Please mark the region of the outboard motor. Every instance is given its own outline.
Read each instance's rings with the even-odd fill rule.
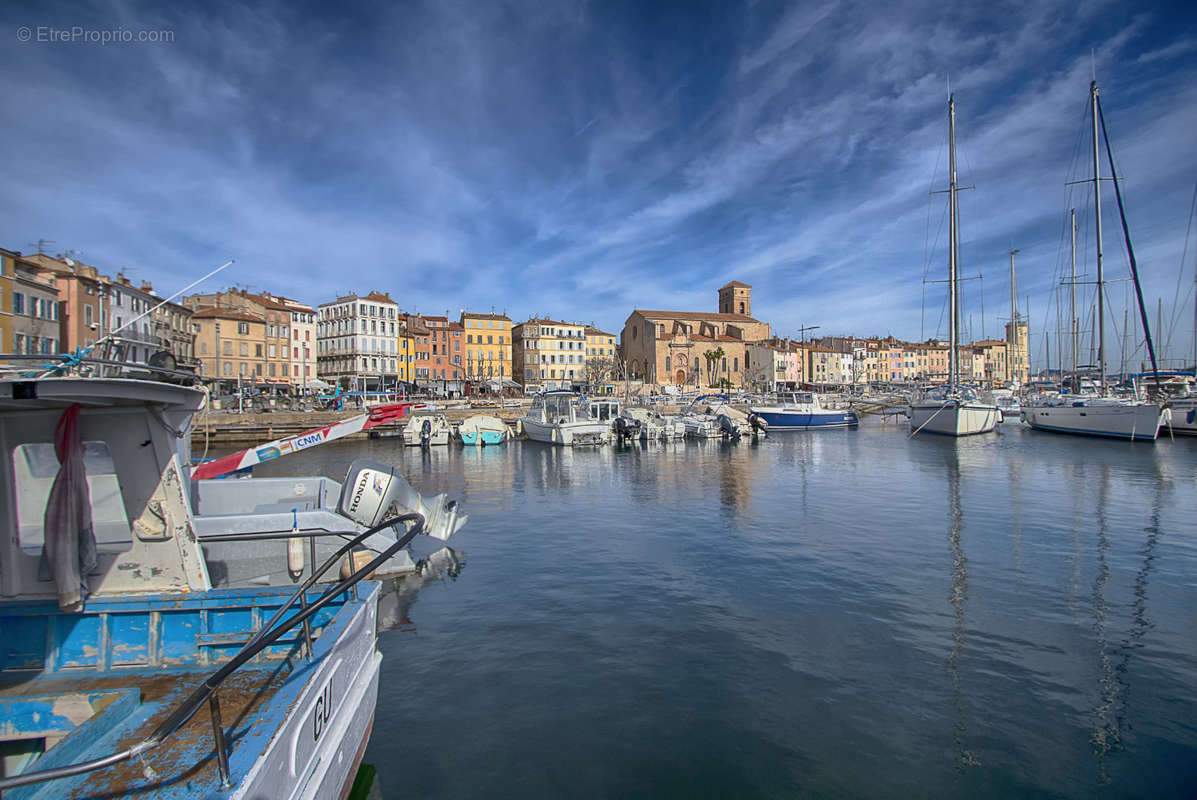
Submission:
[[[752,428],[754,435],[763,435],[767,432],[768,424],[759,414],[753,413],[748,414],[748,421]]]
[[[629,420],[624,417],[620,416],[615,418],[614,423],[614,430],[617,441],[624,442],[639,438],[640,420]]]
[[[424,419],[421,428],[420,439],[421,447],[426,448],[430,446],[432,435],[432,424],[430,419]]]
[[[725,438],[731,438],[735,439],[740,437],[740,432],[734,420],[727,414],[721,413],[717,415],[716,419],[722,434]]]
[[[426,501],[395,468],[365,458],[353,461],[348,471],[337,506],[338,512],[367,528],[377,525],[389,517],[413,512],[421,514],[425,520],[424,533],[437,539],[446,540],[467,523],[468,515],[459,513],[458,502],[447,500],[443,493]]]

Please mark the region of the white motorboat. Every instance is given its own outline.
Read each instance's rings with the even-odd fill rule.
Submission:
[[[958,437],[989,432],[996,426],[999,416],[996,405],[983,402],[975,390],[961,385],[959,363],[959,283],[958,272],[959,250],[959,228],[958,219],[955,110],[954,98],[949,97],[949,235],[948,239],[949,255],[948,288],[949,322],[948,385],[925,391],[920,399],[911,403],[908,412],[912,434],[931,433]],[[1017,317],[1013,323],[1017,331]]]
[[[450,438],[451,428],[444,414],[435,413],[433,414],[417,414],[409,417],[403,429],[403,443],[407,446],[417,446],[424,447],[448,445]]]
[[[617,438],[644,441],[664,441],[680,439],[685,436],[685,425],[681,418],[663,415],[654,409],[643,407],[625,408],[620,416],[615,419],[615,427]]]
[[[530,440],[567,446],[598,445],[611,443],[612,439],[611,421],[597,421],[590,419],[582,398],[578,393],[567,390],[551,390],[535,395],[529,413],[520,421],[524,434]]]
[[[481,446],[502,444],[507,439],[509,432],[507,424],[501,419],[488,415],[479,414],[466,418],[458,427],[458,435],[463,444],[467,446]]]
[[[684,427],[686,438],[702,439],[719,438],[723,435],[721,426],[714,411],[715,407],[722,407],[727,401],[727,395],[699,395],[692,402],[680,411],[679,418]]]
[[[859,421],[855,412],[850,409],[829,409],[823,407],[817,394],[813,392],[779,392],[773,403],[767,405],[751,406],[751,412],[759,416],[768,426],[768,430],[800,430],[857,426]]]
[[[758,436],[763,435],[767,426],[759,416],[747,414],[731,406],[729,397],[725,394],[708,394],[696,397],[679,415],[687,438],[707,439],[712,438],[738,438],[742,436]]]

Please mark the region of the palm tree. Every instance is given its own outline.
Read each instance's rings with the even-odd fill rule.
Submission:
[[[715,375],[719,364],[725,355],[721,347],[718,347],[714,350],[708,350],[703,353],[707,363],[708,381],[708,385],[713,385],[715,381]]]

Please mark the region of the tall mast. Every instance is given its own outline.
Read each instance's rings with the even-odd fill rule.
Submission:
[[[957,181],[955,135],[955,117],[954,96],[949,96],[949,170],[950,174],[949,189],[950,222],[949,239],[950,254],[949,261],[949,391],[954,392],[958,387],[959,379],[958,356],[958,315],[959,311],[957,270],[958,260],[957,205]]]
[[[1008,360],[1011,364],[1012,368],[1017,366],[1019,350],[1018,344],[1019,340],[1018,309],[1016,300],[1015,255],[1020,251],[1016,249],[1009,250],[1010,264],[1011,314],[1011,332],[1008,340],[1011,344],[1011,352]]]
[[[1070,209],[1071,233],[1071,275],[1070,286],[1071,290],[1070,313],[1072,340],[1072,380],[1076,389],[1079,343],[1079,326],[1076,314],[1076,230],[1075,209]]]
[[[1095,79],[1091,83],[1091,111],[1093,130],[1093,148],[1096,248],[1097,280],[1097,311],[1098,345],[1097,356],[1100,379],[1100,392],[1105,393],[1106,380],[1104,312],[1104,276],[1100,182],[1099,136],[1098,127],[1099,116],[1098,105],[1098,89]]]

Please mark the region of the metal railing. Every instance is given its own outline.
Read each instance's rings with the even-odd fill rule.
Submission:
[[[138,757],[160,745],[191,719],[206,702],[210,710],[218,768],[222,787],[230,786],[228,748],[221,719],[218,689],[227,677],[289,631],[301,624],[305,626],[305,640],[309,657],[311,653],[310,619],[319,611],[358,583],[411,541],[423,530],[425,519],[420,513],[408,513],[391,518],[349,540],[317,569],[313,569],[312,574],[229,661],[206,679],[161,723],[143,740],[124,750],[99,758],[71,765],[27,773],[0,779],[0,792],[26,785],[75,776],[107,767]],[[368,563],[322,593],[314,602],[308,603],[307,592],[340,558],[371,535],[409,522],[414,524],[391,545]],[[298,599],[303,609],[282,623],[277,624]],[[338,531],[327,535],[345,535]]]

